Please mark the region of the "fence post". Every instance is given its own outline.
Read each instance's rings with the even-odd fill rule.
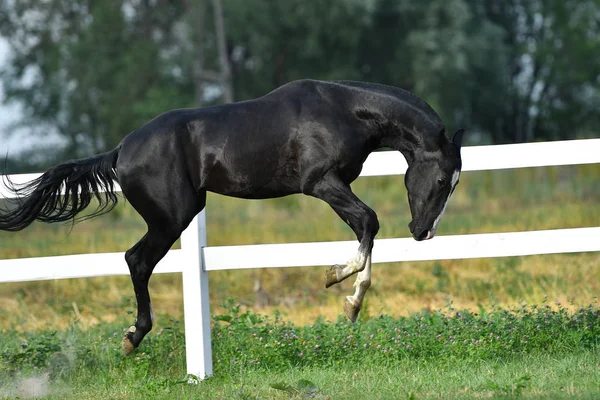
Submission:
[[[207,246],[206,231],[206,222],[205,211],[202,211],[181,235],[181,249],[185,255],[185,263],[182,267],[184,310],[186,352],[187,373],[196,376],[201,379],[212,375],[212,357],[210,324],[211,320],[209,298],[208,274],[204,267],[204,259],[203,248]]]

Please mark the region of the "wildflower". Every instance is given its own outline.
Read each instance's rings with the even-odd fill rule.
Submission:
[[[303,352],[300,352],[298,355],[298,357],[301,357],[299,358],[303,357]]]

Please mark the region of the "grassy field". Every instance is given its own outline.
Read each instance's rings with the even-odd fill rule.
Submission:
[[[132,324],[135,301],[128,276],[12,284],[0,284],[0,388],[0,397],[26,396],[21,387],[42,388],[50,398],[314,398],[364,398],[365,391],[373,398],[448,398],[525,396],[530,398],[599,397],[600,389],[598,341],[600,330],[570,323],[581,306],[598,321],[596,298],[600,292],[600,252],[541,256],[387,264],[374,264],[373,281],[357,326],[338,321],[344,296],[352,292],[350,280],[325,291],[323,283],[325,268],[303,268],[210,272],[211,309],[217,314],[232,315],[231,306],[220,306],[231,296],[241,304],[238,314],[247,313],[243,325],[236,324],[233,333],[218,330],[230,325],[222,320],[215,325],[215,377],[192,387],[186,385],[182,327],[182,286],[179,274],[154,275],[149,286],[158,323],[135,357],[122,358],[119,347],[124,328]],[[439,235],[600,226],[600,166],[585,166],[464,173],[439,229]],[[560,312],[548,329],[571,327],[559,335],[518,323],[497,334],[511,336],[514,343],[507,348],[497,347],[467,326],[460,326],[467,342],[456,344],[458,353],[413,352],[417,347],[439,349],[430,338],[393,357],[393,362],[376,352],[363,357],[353,350],[310,362],[297,362],[290,354],[282,359],[251,345],[253,333],[276,331],[290,323],[300,332],[308,325],[346,334],[362,328],[374,335],[387,331],[390,318],[401,325],[430,314],[438,321],[455,320],[455,310],[469,310],[474,321],[489,321],[487,312],[499,307],[543,303],[544,314]],[[353,240],[351,231],[324,202],[302,196],[263,201],[245,201],[210,195],[207,209],[209,245],[342,240]],[[35,224],[20,233],[0,232],[0,258],[8,258],[127,250],[146,231],[143,222],[124,201],[111,215],[73,226]],[[356,193],[378,212],[381,225],[379,238],[408,236],[409,213],[402,177],[360,178],[353,186]],[[225,354],[249,345],[256,363],[225,361]],[[278,317],[277,322],[246,322],[254,312]],[[256,279],[263,285],[260,294],[253,290]],[[455,336],[440,325],[437,334]],[[469,347],[471,339],[485,341]],[[281,381],[280,390],[270,387]],[[519,306],[510,315],[519,316]],[[526,339],[522,348],[515,345]],[[539,310],[528,309],[534,316]]]
[[[571,313],[559,306],[556,312],[543,303],[540,307],[521,306],[510,309],[491,307],[489,312],[470,313],[449,308],[441,312],[425,312],[398,318],[383,316],[354,324],[344,321],[330,322],[319,319],[309,326],[298,326],[282,321],[278,314],[271,318],[245,311],[233,302],[228,302],[223,313],[215,316],[213,332],[214,377],[194,385],[186,385],[182,323],[172,320],[159,321],[163,328],[151,335],[134,356],[126,358],[120,353],[121,320],[82,331],[76,322],[64,331],[45,331],[34,333],[6,332],[0,339],[0,398],[36,396],[52,399],[131,399],[305,399],[490,398],[522,397],[535,398],[597,398],[600,394],[600,311],[596,302]]]
[[[507,258],[378,264],[374,266],[373,281],[363,312],[365,316],[378,314],[403,315],[424,309],[438,309],[451,300],[456,307],[473,309],[493,298],[496,303],[510,305],[519,301],[538,302],[545,295],[564,303],[583,304],[600,293],[600,253],[589,253]],[[464,173],[440,227],[439,234],[479,233],[594,226],[600,226],[600,167],[596,165]],[[247,201],[210,195],[207,209],[209,245],[341,240],[353,240],[352,232],[325,203],[305,196],[293,196],[277,200]],[[128,277],[100,278],[0,285],[0,325],[29,329],[49,326],[55,328],[67,326],[75,315],[87,327],[102,321],[111,321],[134,307],[133,292]],[[340,312],[343,298],[352,291],[352,279],[325,291],[323,283],[324,268],[294,268],[245,271],[210,272],[212,304],[214,308],[228,297],[234,297],[247,306],[266,312],[279,310],[295,323],[308,323],[320,315],[334,320]],[[0,258],[126,250],[145,233],[144,223],[126,203],[122,202],[116,211],[105,217],[73,226],[36,224],[24,231],[16,233],[0,232]],[[402,177],[360,178],[353,186],[358,195],[378,212],[381,228],[378,238],[409,236],[407,225],[410,219]],[[181,280],[178,274],[154,276],[150,284],[156,312],[179,317],[182,311]],[[253,289],[255,279],[259,279],[263,289],[259,296]]]

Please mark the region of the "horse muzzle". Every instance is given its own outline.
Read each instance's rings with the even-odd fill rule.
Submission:
[[[417,241],[429,240],[430,239],[434,237],[434,236],[431,231],[427,230],[422,230],[424,231],[420,231],[420,233],[413,233],[413,238]]]
[[[434,237],[435,233],[428,229],[423,229],[416,227],[416,224],[412,221],[411,221],[408,226],[411,233],[413,237],[416,241],[420,241],[432,239]]]

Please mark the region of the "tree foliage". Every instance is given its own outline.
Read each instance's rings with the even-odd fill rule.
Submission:
[[[126,134],[154,116],[169,109],[210,104],[223,101],[220,79],[210,80],[206,71],[222,71],[213,7],[222,5],[227,57],[235,101],[258,97],[288,81],[301,78],[368,80],[410,89],[430,102],[451,129],[464,125],[469,131],[471,143],[482,141],[501,143],[594,136],[600,120],[600,0],[370,0],[283,0],[215,0],[211,1],[135,0],[8,0],[0,3],[0,32],[12,49],[9,64],[0,74],[6,93],[6,102],[20,102],[25,108],[23,123],[37,132],[58,132],[67,144],[64,153],[74,158],[114,147]],[[199,64],[204,74],[197,73]]]
[[[187,82],[178,81],[175,74],[165,68],[165,60],[173,35],[173,19],[180,18],[182,11],[170,2],[139,1],[135,3],[115,0],[99,1],[87,1],[55,0],[40,2],[36,0],[21,0],[4,3],[0,10],[5,17],[0,24],[0,31],[10,42],[12,53],[10,65],[2,74],[7,100],[21,101],[25,107],[24,124],[51,127],[68,141],[68,155],[77,156],[101,151],[115,146],[123,136],[145,121],[175,104],[190,105],[193,92],[187,89]]]

